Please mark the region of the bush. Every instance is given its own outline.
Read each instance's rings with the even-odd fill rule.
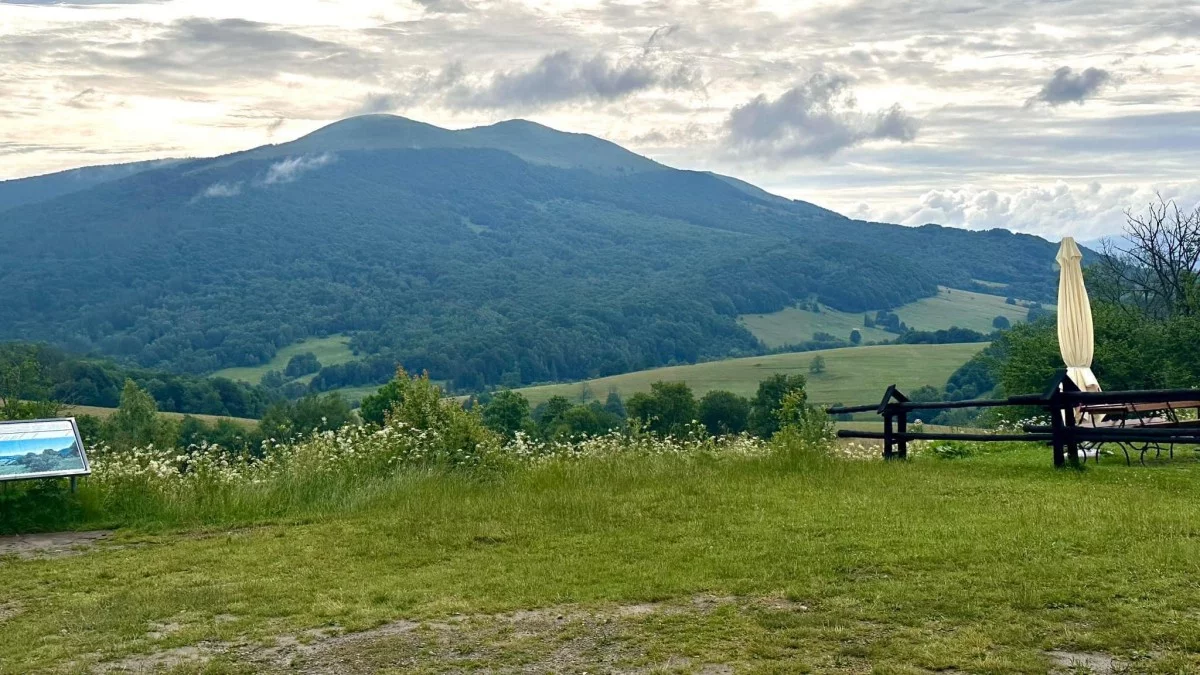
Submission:
[[[387,413],[385,427],[393,429],[413,429],[426,433],[428,442],[423,452],[427,460],[434,463],[458,466],[483,464],[495,458],[499,445],[499,437],[486,427],[479,412],[465,410],[457,401],[445,399],[442,389],[431,382],[427,373],[412,378],[400,367],[395,378],[400,399]]]
[[[727,391],[715,390],[707,393],[700,399],[698,406],[698,419],[704,426],[710,435],[716,436],[741,433],[747,430],[749,424],[750,402],[746,398]]]
[[[677,433],[684,433],[689,425],[697,419],[697,406],[692,390],[685,382],[656,382],[651,385],[650,393],[637,393],[627,401],[628,416],[640,420],[644,428],[662,436]]]
[[[292,357],[287,364],[284,373],[288,378],[295,378],[317,372],[321,370],[321,365],[316,356],[310,352],[306,352]]]

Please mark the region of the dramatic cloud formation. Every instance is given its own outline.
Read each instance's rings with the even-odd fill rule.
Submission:
[[[648,47],[640,56],[630,59],[612,58],[603,54],[584,56],[569,50],[558,51],[544,56],[528,68],[497,72],[482,86],[461,85],[450,91],[450,101],[464,105],[488,108],[522,107],[575,100],[614,100],[651,88],[674,90],[696,88],[701,85],[700,74],[687,64],[662,63],[650,57]]]
[[[874,220],[888,220],[910,225],[934,223],[980,230],[1000,228],[1058,236],[1074,235],[1086,240],[1100,238],[1113,232],[1112,223],[1123,223],[1125,210],[1138,211],[1161,196],[1166,199],[1175,200],[1180,207],[1190,211],[1200,205],[1200,181],[1176,184],[1159,184],[1143,187],[1117,185],[1106,187],[1096,181],[1078,186],[1059,181],[1052,184],[1027,186],[1011,192],[1002,192],[974,185],[951,189],[928,191],[911,209],[876,212],[863,204],[851,214]]]
[[[1049,234],[1115,230],[1144,194],[1193,184],[1200,161],[1200,12],[1194,0],[1000,0],[786,1],[780,0],[289,0],[286,4],[227,0],[0,0],[0,180],[89,165],[175,157],[210,156],[295,138],[346,115],[387,112],[457,129],[521,116],[555,128],[605,137],[669,165],[734,175],[789,197],[880,220],[937,222],[968,227],[996,225]],[[293,179],[305,171],[301,157],[273,180]],[[261,189],[266,175],[242,188]]]
[[[336,158],[331,154],[325,153],[317,156],[304,156],[285,159],[270,166],[263,181],[264,185],[280,184],[293,182],[305,173],[312,171],[331,163]]]
[[[1068,65],[1056,70],[1051,78],[1034,97],[1029,100],[1028,104],[1044,103],[1053,107],[1066,103],[1082,104],[1084,100],[1091,97],[1114,80],[1113,75],[1106,70],[1090,67],[1076,74]]]
[[[829,157],[840,150],[872,140],[912,141],[916,136],[920,123],[910,116],[897,104],[887,109],[872,113],[859,112],[847,76],[817,72],[806,82],[790,89],[773,99],[760,95],[730,112],[727,124],[730,144],[740,152],[785,157],[808,156]]]

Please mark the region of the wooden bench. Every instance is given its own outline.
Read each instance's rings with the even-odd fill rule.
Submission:
[[[1191,400],[1160,403],[1117,403],[1086,405],[1077,407],[1077,424],[1101,429],[1156,428],[1173,428],[1200,427],[1200,401]],[[1163,443],[1155,442],[1117,442],[1126,456],[1127,463],[1131,464],[1130,449],[1139,452],[1142,464],[1148,451],[1154,449],[1157,458],[1165,448],[1173,459],[1174,442]],[[1197,410],[1197,419],[1181,419],[1179,413],[1188,410]],[[1092,444],[1097,452],[1104,442]],[[1100,460],[1098,451],[1095,460]]]

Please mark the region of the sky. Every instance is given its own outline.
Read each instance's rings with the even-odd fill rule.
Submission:
[[[1158,195],[1191,209],[1200,201],[1200,4],[1193,0],[645,0],[224,0],[98,1],[0,0],[0,180],[84,166],[155,158],[209,156],[297,137],[343,117],[366,113],[393,113],[454,129],[521,117],[567,131],[595,134],[674,167],[732,174],[787,197],[809,201],[857,218],[914,225],[932,223],[976,229],[997,228],[1090,240],[1120,231],[1126,209],[1139,210]]]

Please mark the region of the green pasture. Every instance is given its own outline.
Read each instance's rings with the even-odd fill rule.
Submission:
[[[349,346],[350,337],[342,335],[335,335],[323,338],[311,338],[279,349],[273,359],[268,363],[251,367],[237,367],[227,368],[213,373],[213,377],[220,377],[247,382],[253,384],[258,384],[263,376],[270,370],[284,371],[288,362],[292,357],[311,351],[323,366],[344,364],[356,358]],[[298,379],[304,382],[313,379],[310,375]]]
[[[775,373],[802,373],[808,378],[807,392],[813,402],[854,404],[878,401],[887,385],[897,384],[903,389],[914,389],[927,384],[941,387],[953,372],[986,346],[982,344],[950,344],[946,345],[885,345],[759,356],[653,369],[591,380],[581,383],[556,384],[529,387],[518,390],[535,405],[559,394],[578,401],[587,398],[603,399],[609,391],[616,390],[625,398],[639,391],[648,391],[651,383],[658,381],[682,381],[688,383],[698,396],[715,389],[727,390],[746,396],[754,395],[760,382]],[[819,355],[826,361],[825,372],[813,375],[808,371],[813,358]]]
[[[1024,321],[1029,309],[1022,305],[1007,305],[1005,297],[941,287],[937,296],[904,305],[894,311],[909,327],[919,330],[934,330],[958,327],[989,333],[994,329],[992,323],[996,316],[1005,316],[1012,323]],[[895,339],[897,335],[875,328],[864,328],[863,313],[846,313],[822,306],[820,313],[794,307],[768,314],[749,314],[738,317],[742,324],[769,347],[778,347],[789,344],[798,344],[812,339],[815,332],[825,332],[847,341],[852,330],[859,330],[865,342],[876,342]]]

